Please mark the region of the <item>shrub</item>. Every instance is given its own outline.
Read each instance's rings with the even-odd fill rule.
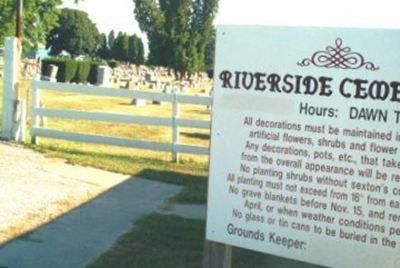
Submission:
[[[91,62],[90,73],[89,72],[88,82],[91,84],[95,84],[97,83],[98,69],[99,65],[100,66],[104,64],[101,62]]]
[[[55,58],[50,58],[52,59],[47,59],[42,61],[42,75],[48,75],[49,69],[49,65],[56,65],[58,68],[57,76],[56,78],[58,82],[69,82],[75,77],[77,70],[77,65],[76,61],[72,60],[61,59]]]
[[[80,83],[84,83],[88,82],[92,84],[96,84],[97,80],[97,69],[100,65],[104,65],[104,62],[86,61],[78,61],[70,59],[55,58],[51,58],[42,61],[42,68],[41,72],[44,76],[48,75],[49,69],[49,65],[55,65],[58,67],[57,80],[59,82],[70,82],[72,81]]]
[[[109,67],[113,69],[119,67],[120,62],[119,64],[119,62],[114,60],[111,60],[107,62]]]
[[[51,58],[42,61],[42,75],[44,76],[48,76],[49,71],[49,67],[50,65],[54,65],[58,67],[57,77],[57,81],[61,82],[63,81],[63,77],[65,77],[64,72],[65,74],[65,60],[63,59]]]
[[[65,71],[64,78],[62,82],[70,82],[76,77],[78,68],[78,62],[74,60],[66,60],[65,63]]]
[[[79,61],[78,64],[76,75],[73,81],[79,83],[84,83],[88,82],[88,80],[91,68],[91,62],[89,61]]]

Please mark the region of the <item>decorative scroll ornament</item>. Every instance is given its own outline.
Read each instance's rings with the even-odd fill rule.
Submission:
[[[318,51],[311,56],[310,58],[306,58],[296,64],[302,67],[313,65],[317,67],[327,68],[346,69],[359,69],[364,68],[371,71],[375,71],[379,70],[379,66],[377,66],[373,63],[369,61],[365,61],[363,56],[359,53],[352,51],[350,47],[342,47],[343,43],[342,38],[337,38],[335,42],[336,47],[330,46],[326,47],[326,51]]]

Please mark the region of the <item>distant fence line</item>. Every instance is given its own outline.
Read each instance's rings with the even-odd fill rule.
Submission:
[[[170,94],[100,87],[42,81],[34,80],[32,83],[32,117],[33,121],[31,131],[32,143],[37,144],[37,137],[43,137],[73,141],[110,145],[166,152],[171,152],[173,161],[178,161],[178,154],[182,153],[204,155],[209,155],[209,148],[205,147],[189,145],[184,145],[179,143],[179,127],[184,127],[200,129],[210,129],[211,125],[210,120],[196,120],[180,118],[180,109],[179,104],[189,104],[207,106],[211,106],[212,102],[212,98],[210,97],[183,95],[175,93]],[[72,93],[125,98],[149,100],[153,101],[168,102],[172,104],[171,117],[166,117],[132,116],[119,114],[70,110],[50,109],[40,107],[40,91],[47,90]],[[79,133],[67,132],[56,130],[40,128],[40,117],[50,117],[108,122],[114,122],[155,126],[171,127],[172,133],[172,143],[165,143],[130,139]]]

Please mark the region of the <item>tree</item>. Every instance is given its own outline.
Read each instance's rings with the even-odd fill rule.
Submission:
[[[101,34],[99,47],[98,48],[97,55],[98,57],[106,60],[113,59],[120,61],[128,62],[134,64],[144,64],[145,60],[144,57],[144,46],[142,40],[136,34],[129,36],[125,33],[119,32],[116,38],[114,31],[111,31],[108,36],[108,40],[105,34]]]
[[[137,49],[138,49],[137,53],[136,64],[139,65],[143,65],[145,63],[144,46],[142,39],[139,38],[137,41]]]
[[[214,69],[215,57],[216,36],[216,31],[217,30],[213,29],[213,33],[206,47],[205,58],[205,63],[207,72],[208,71],[210,71]]]
[[[108,60],[110,57],[110,51],[108,45],[107,38],[105,34],[101,34],[100,37],[100,42],[99,47],[97,52],[97,56],[102,59]]]
[[[65,8],[61,10],[59,17],[59,25],[51,31],[47,39],[47,48],[51,48],[51,55],[57,55],[64,50],[71,54],[73,56],[85,55],[94,56],[97,50],[100,39],[100,35],[96,26],[89,18],[87,13],[77,10]]]
[[[128,59],[129,63],[136,63],[137,59],[137,53],[138,49],[137,46],[136,35],[131,35],[133,36],[129,36],[129,44]]]
[[[111,51],[114,45],[115,39],[115,33],[113,29],[112,32],[111,30],[108,36],[108,47]]]
[[[47,33],[57,25],[58,15],[61,11],[57,8],[62,2],[62,0],[24,0],[23,41],[23,46],[25,49],[30,48],[35,48],[40,44],[45,44]],[[15,22],[16,19],[15,14],[15,10],[16,0],[0,0],[0,40],[3,40],[7,36],[15,36],[16,27]]]
[[[129,36],[125,33],[119,32],[117,38],[116,38],[112,48],[112,57],[116,60],[126,62],[130,61],[129,60]]]
[[[135,34],[129,37],[129,48],[128,59],[130,63],[139,65],[144,63],[144,48],[143,43],[140,37],[139,37]]]
[[[216,15],[218,4],[218,0],[133,0],[135,4],[135,16],[142,31],[146,33],[149,41],[149,63],[170,67],[180,74],[181,79],[185,73],[191,74],[206,69],[206,50],[213,33],[213,21]]]

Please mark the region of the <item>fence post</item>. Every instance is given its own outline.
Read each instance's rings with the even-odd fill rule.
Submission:
[[[19,65],[18,63],[19,59],[19,55],[17,45],[17,38],[5,38],[5,53],[4,76],[3,106],[2,133],[2,138],[6,140],[12,139],[13,124],[15,112],[14,107],[15,107],[16,93],[16,88],[18,80]]]
[[[32,108],[31,112],[32,120],[32,129],[35,128],[39,128],[40,126],[40,118],[36,113],[36,109],[39,108],[40,108],[40,90],[36,85],[34,81],[32,84]],[[31,133],[31,143],[35,145],[38,143],[38,137]],[[35,81],[39,80],[38,79],[37,77]]]
[[[179,163],[179,153],[177,152],[177,148],[176,148],[179,143],[179,128],[177,122],[179,118],[180,114],[180,110],[178,100],[178,95],[176,91],[173,94],[172,113],[172,161],[176,163]]]
[[[14,111],[15,111],[13,120],[12,139],[16,142],[20,142],[25,143],[26,139],[26,118],[27,114],[26,109],[26,100],[15,100],[14,105]]]
[[[224,244],[219,243],[206,240],[205,241],[204,247],[203,264],[203,268],[231,268],[232,266],[232,247]]]

